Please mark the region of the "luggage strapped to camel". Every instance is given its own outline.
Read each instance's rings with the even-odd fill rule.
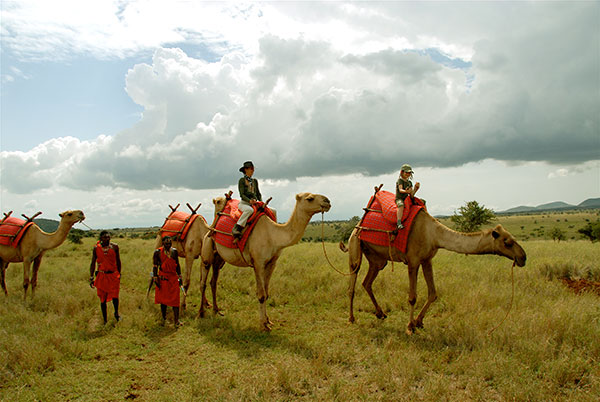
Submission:
[[[8,213],[4,213],[4,217],[0,222],[0,244],[7,245],[16,248],[29,227],[34,224],[33,220],[43,212],[39,211],[31,217],[27,217],[25,214],[21,214],[26,220],[10,216],[13,211],[9,211]]]
[[[191,211],[191,215],[181,211],[176,211],[180,204],[174,207],[170,205],[169,206],[172,212],[168,216],[159,231],[161,238],[168,236],[172,237],[173,241],[184,241],[193,222],[199,217],[203,219],[202,215],[197,214],[197,211],[201,205],[200,203],[195,209],[189,203],[185,203]]]

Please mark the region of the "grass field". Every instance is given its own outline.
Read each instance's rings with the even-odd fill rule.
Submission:
[[[275,324],[272,333],[258,332],[258,308],[252,269],[225,265],[219,283],[219,302],[226,315],[197,319],[199,270],[196,264],[187,312],[183,316],[184,326],[175,330],[170,322],[161,327],[158,308],[145,295],[154,240],[115,238],[122,253],[121,322],[102,325],[98,300],[87,281],[93,239],[86,238],[83,245],[64,244],[46,255],[41,271],[35,300],[22,301],[22,264],[12,264],[7,272],[8,297],[0,296],[0,400],[12,401],[45,400],[159,400],[532,400],[597,401],[600,394],[600,298],[588,292],[577,296],[547,272],[565,267],[600,281],[600,244],[587,241],[526,240],[521,243],[529,255],[525,268],[515,268],[515,299],[507,321],[490,336],[486,334],[504,318],[511,298],[510,261],[500,257],[459,255],[442,250],[433,261],[439,298],[425,318],[425,328],[409,337],[404,332],[408,318],[406,267],[400,264],[386,267],[374,284],[374,292],[389,317],[383,321],[375,319],[371,302],[362,288],[357,288],[356,324],[348,324],[347,278],[336,273],[326,264],[320,244],[302,243],[284,251],[272,278],[268,312]],[[347,256],[328,242],[328,256],[337,267],[347,270]],[[424,280],[420,276],[418,306],[423,304],[426,293]],[[364,261],[359,280],[367,271]]]

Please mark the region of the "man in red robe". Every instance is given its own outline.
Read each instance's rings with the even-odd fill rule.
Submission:
[[[177,250],[172,247],[172,240],[170,236],[165,236],[162,240],[162,247],[154,251],[153,260],[153,276],[155,284],[155,304],[160,304],[163,322],[166,320],[167,306],[173,307],[174,323],[176,327],[180,325],[179,318],[180,294],[180,287],[182,284],[181,272]]]
[[[90,267],[90,287],[96,288],[98,297],[100,298],[102,315],[105,325],[107,322],[107,302],[112,300],[114,308],[114,317],[118,322],[121,318],[118,312],[120,283],[121,263],[118,245],[110,242],[110,233],[103,230],[100,234],[100,239],[95,246],[92,253],[92,259]],[[96,263],[98,267],[94,281],[94,272],[96,268]]]

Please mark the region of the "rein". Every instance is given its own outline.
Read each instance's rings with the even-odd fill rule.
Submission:
[[[84,221],[81,221],[77,222],[83,225],[89,229],[90,230],[95,230],[93,229],[86,224],[82,222]]]
[[[328,257],[325,246],[324,241],[324,211],[322,211],[322,227],[321,234],[322,246],[324,254],[325,257],[328,263],[334,271],[344,276],[350,276],[354,275],[358,272],[359,266],[352,272],[348,273],[345,273],[337,269],[331,262]]]
[[[508,310],[506,313],[505,317],[493,328],[489,331],[487,335],[489,336],[498,328],[502,325],[507,318],[512,308],[514,297],[514,267],[516,263],[516,260],[513,260],[513,263],[511,267],[511,276],[512,290],[510,302]]]

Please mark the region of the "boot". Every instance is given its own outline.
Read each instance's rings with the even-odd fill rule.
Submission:
[[[243,227],[237,224],[236,224],[232,230],[232,235],[237,239],[241,238],[243,229]]]

